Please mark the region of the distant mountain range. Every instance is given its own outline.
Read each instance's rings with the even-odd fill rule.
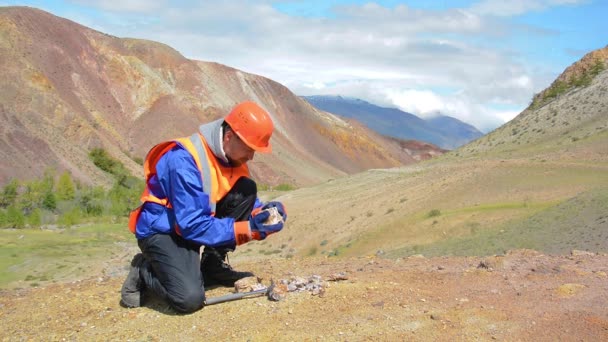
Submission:
[[[396,138],[425,141],[446,149],[455,149],[484,135],[473,126],[449,116],[439,116],[428,119],[422,119],[413,114],[394,108],[387,108],[378,106],[359,99],[340,96],[313,95],[315,96],[303,96],[304,99],[318,109],[331,113],[355,119],[372,129],[381,134]]]

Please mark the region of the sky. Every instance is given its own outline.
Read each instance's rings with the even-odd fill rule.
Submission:
[[[608,45],[608,0],[518,0],[360,1],[356,0],[264,1],[82,0],[12,1],[0,0],[2,6],[26,6],[35,7],[114,36],[154,40],[171,46],[187,58],[221,63],[247,72],[267,77],[284,85],[297,95],[338,95],[357,98],[385,107],[395,107],[423,118],[440,114],[452,116],[470,124],[487,133],[516,116],[529,105],[534,94],[546,88],[566,68],[589,52]]]

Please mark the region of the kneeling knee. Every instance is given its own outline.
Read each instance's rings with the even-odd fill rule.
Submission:
[[[175,310],[181,313],[191,313],[200,309],[204,306],[204,302],[205,298],[203,291],[199,290],[200,291],[191,291],[187,293],[181,298],[173,303],[172,303]]]

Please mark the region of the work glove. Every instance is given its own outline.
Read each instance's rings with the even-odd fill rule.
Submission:
[[[268,219],[270,215],[269,211],[258,210],[254,210],[248,221],[243,221],[235,222],[234,228],[235,234],[235,239],[237,246],[253,240],[264,240],[269,235],[277,232],[283,229],[283,222],[279,222],[274,224],[264,224]]]
[[[253,239],[259,240],[263,240],[269,235],[278,231],[282,230],[283,226],[283,222],[279,222],[274,224],[263,224],[270,218],[270,212],[262,210],[250,216],[249,223]]]
[[[277,210],[282,217],[283,218],[283,222],[286,222],[287,218],[287,214],[286,210],[284,206],[281,202],[273,201],[266,203],[262,208],[262,210],[267,209],[272,207],[276,207],[278,209]]]

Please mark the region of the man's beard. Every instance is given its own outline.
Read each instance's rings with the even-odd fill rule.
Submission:
[[[241,166],[243,163],[243,162],[236,160],[233,159],[227,156],[227,158],[230,164],[230,166],[235,167]]]

